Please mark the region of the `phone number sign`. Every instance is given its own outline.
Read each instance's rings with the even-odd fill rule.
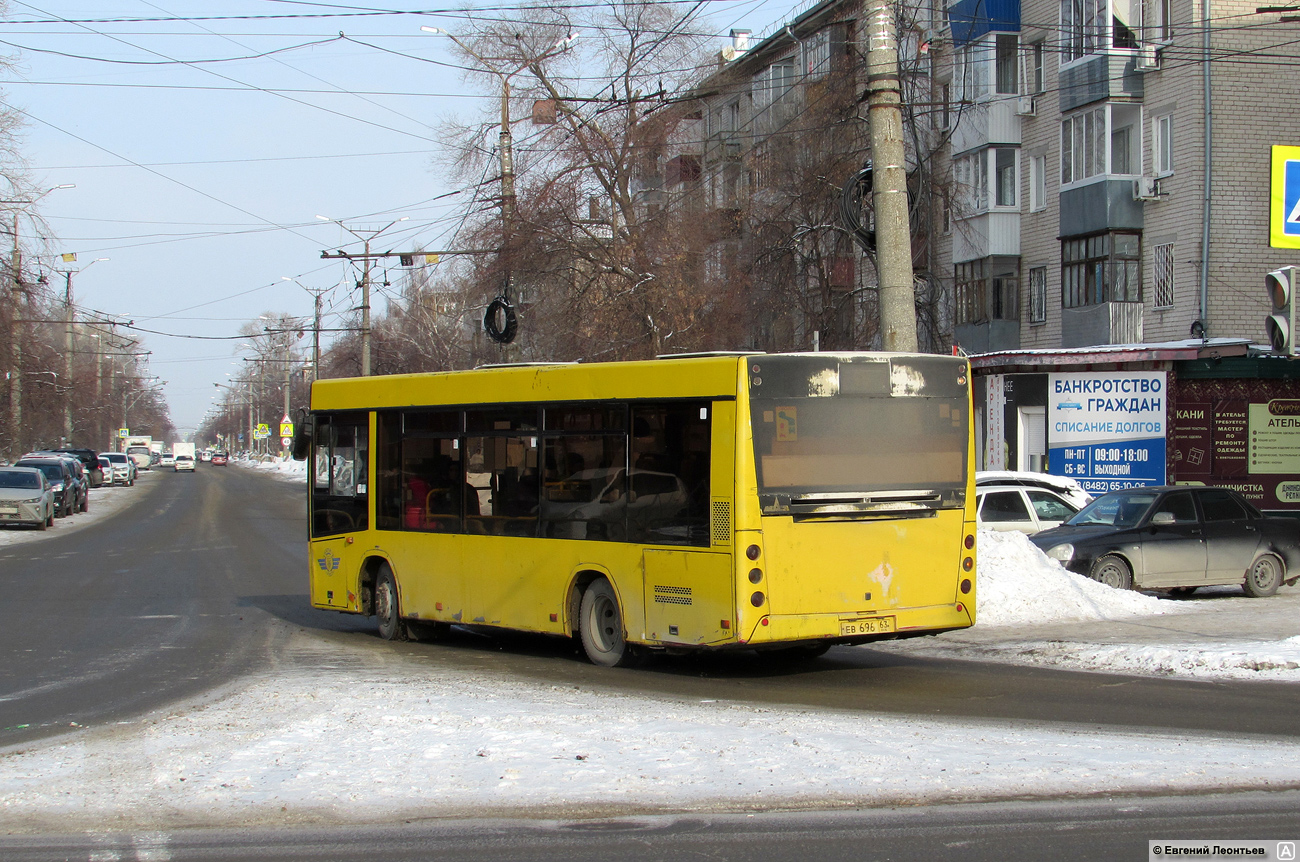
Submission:
[[[1076,479],[1085,489],[1094,494],[1118,489],[1165,484],[1167,381],[1165,372],[1113,371],[1109,372],[1050,373],[1048,391],[1048,472]]]

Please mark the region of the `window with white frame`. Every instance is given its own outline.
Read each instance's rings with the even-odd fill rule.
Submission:
[[[1023,94],[1036,95],[1044,92],[1044,44],[1041,40],[1023,47],[1021,54],[1021,85]]]
[[[1017,70],[1018,38],[1016,34],[998,33],[995,39],[995,74],[994,78],[995,92],[1001,95],[1015,95],[1018,91]]]
[[[963,102],[972,103],[984,98],[989,92],[989,82],[990,48],[987,41],[971,42],[957,51],[954,59],[960,98]]]
[[[1173,172],[1172,145],[1172,115],[1167,113],[1153,117],[1152,123],[1152,155],[1154,172],[1158,176],[1167,176]]]
[[[1153,299],[1155,308],[1173,308],[1175,295],[1174,261],[1174,245],[1170,243],[1153,246]]]
[[[793,87],[795,80],[795,61],[792,57],[775,62],[756,76],[754,94],[756,109],[764,109],[781,100]]]
[[[1046,209],[1046,170],[1047,158],[1045,154],[1031,157],[1029,165],[1030,212],[1039,212]]]
[[[1079,111],[1062,119],[1062,139],[1061,182],[1065,185],[1105,173],[1105,106]]]
[[[954,159],[954,172],[958,195],[958,216],[964,216],[986,211],[988,204],[987,149]]]
[[[1018,179],[1017,164],[1017,149],[1012,147],[996,147],[992,149],[994,173],[994,206],[999,207],[1013,208],[1017,206]]]
[[[1141,7],[1143,40],[1150,42],[1163,42],[1172,38],[1172,31],[1170,25],[1171,0],[1144,0]]]
[[[1110,0],[1111,10],[1111,42],[1114,48],[1129,49],[1138,49],[1138,34],[1141,26],[1142,6],[1143,0]]]
[[[1104,35],[1107,30],[1105,18],[1107,7],[1107,0],[1061,0],[1061,31],[1062,35],[1061,58],[1062,63],[1079,59],[1087,55],[1099,53],[1104,47]]]
[[[1029,319],[1031,324],[1040,324],[1046,322],[1047,316],[1047,267],[1034,267],[1029,270]]]

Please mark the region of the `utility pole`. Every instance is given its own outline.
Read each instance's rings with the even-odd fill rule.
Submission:
[[[362,348],[361,353],[361,377],[370,376],[370,354],[371,338],[370,315],[370,271],[373,257],[389,257],[400,253],[389,252],[371,256],[370,245],[372,240],[399,222],[407,221],[409,217],[402,217],[377,230],[364,231],[365,236],[349,228],[339,220],[317,215],[318,219],[333,222],[364,242],[364,253],[361,257],[364,263],[360,286],[362,290],[361,323]],[[358,256],[345,253],[340,250],[337,254],[322,252],[322,259],[341,258],[355,260]],[[319,320],[316,331],[319,332]]]
[[[16,211],[13,216],[13,244],[11,260],[13,284],[11,292],[14,321],[11,336],[11,347],[12,355],[9,391],[10,405],[10,446],[15,457],[22,454],[24,450],[20,436],[22,424],[22,334],[24,325],[21,321],[26,315],[22,304],[25,294],[22,281],[21,253],[18,230],[19,224],[19,216]]]
[[[868,114],[873,166],[873,204],[877,236],[878,287],[883,350],[913,352],[918,350],[904,145],[902,130],[901,97],[894,6],[890,0],[869,0],[867,7],[867,78]]]
[[[73,423],[72,419],[74,323],[72,273],[70,269],[64,273],[66,281],[65,296],[64,382],[65,390],[63,400],[63,446],[70,446],[72,441]]]

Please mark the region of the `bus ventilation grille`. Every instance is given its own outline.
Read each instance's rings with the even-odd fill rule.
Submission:
[[[713,545],[728,545],[731,541],[731,502],[714,500],[712,504],[711,529],[711,541]]]
[[[693,605],[692,588],[675,586],[654,585],[654,603],[684,605]]]

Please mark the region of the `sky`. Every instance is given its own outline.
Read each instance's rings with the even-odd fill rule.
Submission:
[[[41,198],[37,209],[45,224],[26,218],[19,230],[50,237],[45,267],[63,269],[52,255],[75,252],[74,294],[79,308],[131,321],[149,354],[149,372],[162,380],[174,423],[183,431],[195,429],[221,390],[213,386],[243,373],[238,329],[268,311],[310,317],[313,290],[324,291],[327,329],[360,303],[347,263],[320,259],[322,250],[360,250],[354,237],[321,215],[364,234],[406,217],[376,240],[376,249],[455,248],[456,232],[475,196],[439,162],[433,130],[446,119],[488,119],[499,102],[466,75],[447,38],[420,32],[421,25],[465,33],[462,9],[474,7],[480,15],[510,15],[516,4],[473,3],[441,7],[404,0],[364,3],[299,0],[80,0],[8,0],[8,16],[0,21],[0,51],[14,63],[0,80],[0,99],[24,118],[23,151]],[[699,32],[716,35],[720,49],[734,26],[759,33],[800,10],[788,0],[703,0]],[[371,305],[383,309],[382,288]]]
[[[546,808],[548,817],[634,810],[909,804],[1108,793],[1202,793],[1211,788],[1258,789],[1293,785],[1300,768],[1300,744],[1276,738],[1099,727],[1095,725],[895,715],[629,693],[618,684],[619,675],[646,671],[610,671],[612,685],[554,684],[483,667],[457,670],[427,655],[388,652],[378,664],[371,637],[364,647],[299,631],[287,652],[293,659],[206,697],[102,728],[76,729],[49,741],[0,750],[0,806],[10,832],[160,828],[199,825],[366,821],[429,816],[490,816]],[[978,615],[984,653],[948,635],[871,645],[872,650],[945,649],[947,656],[1146,675],[1300,682],[1300,639],[1281,631],[1251,641],[1217,634],[1193,643],[1174,640],[1197,626],[1159,625],[1180,616],[1213,620],[1203,631],[1240,633],[1242,610],[1263,608],[1294,632],[1295,587],[1263,600],[1225,594],[1202,601],[1173,601],[1113,589],[1066,571],[1018,534],[981,531]],[[98,488],[87,520],[125,505],[148,489]],[[1057,624],[1050,653],[1023,636],[1028,624]],[[1168,642],[1096,642],[1124,631],[1164,633]],[[304,464],[275,465],[290,482],[305,483]],[[21,541],[48,541],[47,535],[25,530]]]

